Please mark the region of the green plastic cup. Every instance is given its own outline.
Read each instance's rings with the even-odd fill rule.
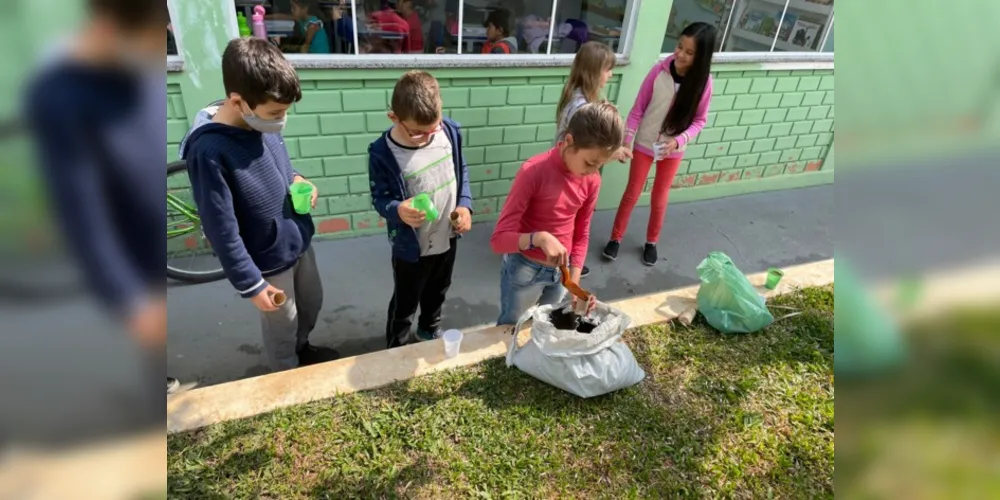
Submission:
[[[770,268],[768,270],[766,282],[765,287],[769,290],[773,290],[776,288],[783,276],[783,271],[776,268]]]
[[[306,214],[310,212],[311,208],[311,201],[314,190],[314,188],[312,184],[305,182],[296,182],[291,185],[289,189],[292,200],[293,207],[296,212],[300,214]]]
[[[412,205],[417,210],[424,212],[427,222],[433,222],[439,217],[439,213],[429,195],[425,193],[421,193],[414,198]]]

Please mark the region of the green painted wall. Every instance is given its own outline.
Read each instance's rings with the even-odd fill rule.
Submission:
[[[830,70],[765,71],[758,65],[717,64],[714,69],[715,89],[707,127],[688,148],[670,198],[675,202],[833,182],[832,154],[825,162],[833,140],[834,71]],[[284,134],[289,153],[297,169],[316,183],[322,196],[314,213],[320,237],[337,238],[382,233],[381,223],[369,204],[366,151],[369,143],[390,125],[386,113],[393,85],[403,70],[301,70],[304,98],[294,106]],[[477,221],[496,219],[520,162],[550,147],[555,130],[555,108],[568,68],[432,69],[441,84],[445,112],[463,126]],[[620,67],[606,89],[606,97],[618,104],[625,116],[644,77],[657,58],[670,3],[646,2],[640,8],[631,65]],[[194,63],[194,74],[170,73],[167,99],[169,159],[176,158],[177,145],[197,109],[223,95],[220,76],[205,73],[220,63],[201,60]],[[599,209],[616,208],[628,176],[628,165],[612,163],[605,168]],[[200,36],[206,29],[182,30],[185,57],[210,58],[222,50],[198,45],[225,44],[225,38]],[[200,10],[191,15],[200,21],[208,16]],[[648,204],[647,195],[639,203]]]

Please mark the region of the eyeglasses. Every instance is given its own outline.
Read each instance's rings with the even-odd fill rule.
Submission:
[[[423,132],[416,132],[411,130],[407,127],[401,122],[398,123],[403,129],[407,133],[411,140],[416,141],[423,140],[442,130],[441,122],[437,123],[432,130]]]

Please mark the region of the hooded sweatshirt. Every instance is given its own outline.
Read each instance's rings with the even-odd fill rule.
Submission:
[[[182,141],[180,147],[181,157],[186,160],[194,198],[198,208],[204,232],[218,257],[229,280],[243,297],[253,297],[267,286],[266,278],[291,268],[308,248],[315,230],[310,214],[297,214],[292,208],[288,190],[296,174],[280,134],[269,134],[213,122],[220,103],[216,103],[199,112],[191,129]]]
[[[667,136],[660,134],[660,128],[672,105],[679,85],[672,77],[670,68],[675,56],[671,55],[662,61],[655,64],[642,83],[635,101],[626,121],[626,145],[634,142],[633,149],[654,157],[653,143],[668,140]],[[673,138],[677,141],[678,148],[666,158],[679,158],[683,156],[686,144],[693,140],[705,126],[712,94],[713,81],[710,75],[697,105],[694,119],[688,128]]]

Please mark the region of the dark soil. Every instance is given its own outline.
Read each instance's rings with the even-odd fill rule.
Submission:
[[[556,328],[560,330],[575,330],[580,333],[589,334],[596,328],[597,322],[588,318],[584,318],[573,312],[562,309],[551,311],[549,319]]]

